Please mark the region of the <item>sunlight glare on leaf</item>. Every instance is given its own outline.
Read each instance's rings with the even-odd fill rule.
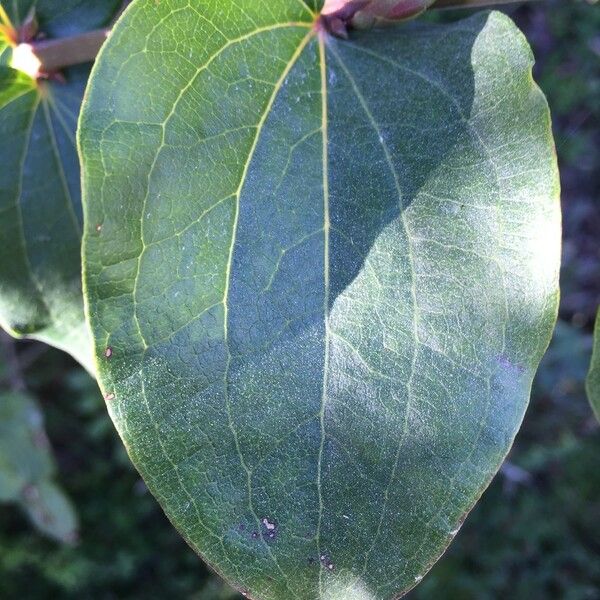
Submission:
[[[349,573],[347,574],[341,574],[334,580],[327,583],[322,596],[323,600],[376,600],[376,597],[360,579],[357,580],[356,576]]]
[[[11,62],[11,66],[15,69],[23,72],[34,79],[38,78],[40,74],[41,62],[34,52],[33,48],[30,44],[22,43],[14,48]]]

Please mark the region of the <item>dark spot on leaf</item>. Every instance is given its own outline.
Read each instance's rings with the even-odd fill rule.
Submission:
[[[267,539],[273,540],[277,537],[278,531],[277,522],[273,521],[267,517],[261,518],[261,522],[264,528],[263,534]]]

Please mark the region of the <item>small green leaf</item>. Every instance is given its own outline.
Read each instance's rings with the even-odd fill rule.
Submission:
[[[92,367],[89,338],[84,318],[81,285],[80,247],[81,241],[81,203],[79,166],[75,140],[76,126],[82,97],[89,73],[89,66],[74,67],[64,72],[64,80],[36,81],[5,65],[0,67],[0,160],[2,165],[0,179],[0,326],[15,335],[36,338],[68,351],[91,371]],[[107,22],[119,2],[96,0],[92,2],[41,0],[35,4],[41,32],[49,36],[81,32]],[[6,11],[16,28],[34,2],[5,3]]]
[[[43,417],[35,401],[25,394],[19,393],[0,393],[0,502],[17,501],[27,486],[49,478],[54,475],[54,465],[43,424]]]
[[[42,533],[62,543],[73,544],[78,540],[78,521],[73,505],[61,489],[51,481],[42,481],[39,485],[26,488],[25,497],[19,502],[34,526]]]
[[[600,312],[595,324],[593,351],[590,368],[586,384],[587,393],[592,408],[597,419],[600,421]]]
[[[77,517],[71,502],[64,493],[53,481],[55,474],[55,467],[51,449],[44,428],[42,414],[35,400],[23,393],[0,393],[0,502],[10,502],[19,504],[27,514],[35,527],[43,533],[61,542],[70,543],[74,542],[77,536]]]
[[[509,450],[528,401],[532,377],[547,346],[556,319],[560,233],[558,178],[547,105],[531,76],[532,56],[526,42],[507,16],[487,12],[450,26],[417,25],[355,33],[346,41],[330,38],[315,21],[321,2],[297,0],[247,0],[193,3],[183,0],[157,3],[138,0],[125,12],[95,65],[79,128],[85,212],[84,277],[100,382],[113,418],[136,466],[183,536],[225,579],[254,599],[389,599],[415,585],[444,550]]]

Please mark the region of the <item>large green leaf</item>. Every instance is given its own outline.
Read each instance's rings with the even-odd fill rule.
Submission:
[[[547,104],[531,77],[532,56],[526,42],[506,16],[484,13],[451,26],[414,26],[352,34],[349,42],[330,38],[314,26],[318,0],[173,1],[133,3],[117,26],[94,68],[80,122],[79,139],[83,163],[85,295],[94,336],[99,377],[112,416],[135,464],[175,525],[198,552],[233,585],[257,599],[386,599],[415,585],[443,551],[505,457],[525,410],[535,369],[549,341],[556,315],[559,250],[558,182]]]
[[[596,320],[594,335],[594,343],[590,369],[587,379],[586,385],[588,397],[596,418],[600,421],[600,313]]]
[[[0,325],[15,335],[37,338],[68,351],[87,367],[92,368],[91,349],[83,312],[80,259],[81,225],[80,175],[75,140],[76,123],[89,71],[88,65],[69,69],[64,74],[65,80],[35,81],[23,73],[4,65],[0,69],[0,200]],[[41,0],[36,3],[40,30],[48,35],[59,35],[84,31],[107,21],[119,3],[114,0],[75,1]],[[6,10],[15,28],[34,2],[5,3]]]

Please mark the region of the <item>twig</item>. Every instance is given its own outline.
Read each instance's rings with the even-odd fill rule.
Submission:
[[[404,3],[400,0],[380,6],[375,0],[327,0],[323,9],[320,21],[321,26],[332,34],[346,39],[348,29],[370,27],[374,24],[390,25],[396,22],[413,18],[427,10],[440,9],[465,9],[507,4],[530,2],[531,0],[408,0]]]
[[[66,38],[36,41],[32,41],[28,47],[41,64],[39,68],[39,74],[46,75],[74,65],[93,61],[111,31],[110,27]],[[437,0],[430,9],[473,8],[521,2],[529,2],[534,0]],[[368,3],[368,0],[350,0],[347,5],[331,15],[327,15],[326,20],[334,25],[340,25],[341,29],[350,22],[354,14]],[[115,19],[126,9],[132,0],[125,0]]]
[[[32,340],[19,354],[19,361],[22,373],[25,373],[37,360],[48,352],[49,346],[41,342],[35,341]]]
[[[41,64],[40,70],[46,73],[51,73],[60,69],[94,60],[110,32],[110,29],[101,29],[66,38],[38,41],[31,44],[33,53],[39,60]]]
[[[432,5],[431,9],[458,9],[479,8],[483,7],[504,4],[509,4],[530,2],[534,0],[438,0]]]
[[[25,55],[29,50],[36,60],[37,73],[33,76],[43,76],[54,73],[64,68],[88,62],[93,62],[102,46],[110,33],[113,25],[127,7],[133,0],[124,0],[121,6],[108,27],[65,38],[42,40],[27,40],[29,44],[22,44],[22,51],[24,46]]]
[[[2,349],[3,358],[8,368],[7,380],[12,391],[19,392],[25,391],[26,387],[18,355],[15,348],[15,343],[14,339],[4,332],[0,330],[0,345]]]

